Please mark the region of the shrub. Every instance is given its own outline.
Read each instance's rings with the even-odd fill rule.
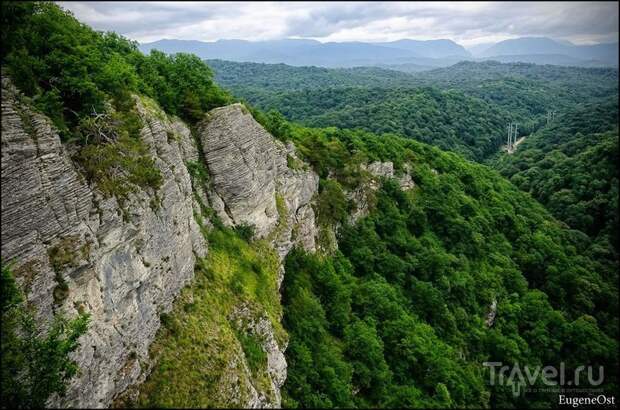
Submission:
[[[253,225],[247,224],[240,224],[234,227],[234,229],[235,233],[240,237],[247,242],[251,242],[255,235],[255,228]]]
[[[9,267],[2,265],[2,285],[1,308],[2,319],[1,348],[1,391],[4,405],[8,408],[43,408],[51,395],[58,392],[61,396],[65,393],[67,383],[78,371],[77,364],[68,355],[79,347],[78,338],[86,332],[90,315],[82,313],[75,319],[69,320],[60,315],[56,315],[48,331],[41,335],[35,324],[33,312],[24,305],[24,298],[17,286]]]

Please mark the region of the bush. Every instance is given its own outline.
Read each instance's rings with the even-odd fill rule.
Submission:
[[[86,332],[90,315],[82,313],[75,319],[69,320],[60,315],[56,315],[47,333],[41,335],[35,324],[33,313],[24,304],[24,298],[17,286],[9,267],[2,265],[2,282],[1,311],[2,315],[1,352],[1,390],[4,406],[11,408],[43,408],[51,395],[55,393],[62,395],[66,392],[67,382],[79,371],[76,364],[68,355],[79,347],[78,338]]]
[[[234,229],[235,233],[241,238],[247,242],[251,242],[255,235],[255,228],[253,225],[247,224],[240,224],[234,227]]]
[[[243,349],[247,361],[251,371],[256,375],[258,372],[267,368],[267,355],[263,348],[261,343],[257,340],[257,336],[240,331],[236,332],[237,339],[240,343]]]

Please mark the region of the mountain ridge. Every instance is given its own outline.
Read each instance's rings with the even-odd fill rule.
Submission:
[[[573,66],[618,66],[617,43],[604,43],[592,45],[577,45],[564,41],[558,41],[544,37],[523,37],[472,47],[468,49],[449,39],[426,40],[403,39],[387,42],[321,42],[310,39],[288,39],[257,41],[233,39],[225,39],[207,42],[195,40],[164,39],[140,44],[139,48],[144,54],[156,49],[170,54],[181,52],[193,53],[203,59],[215,59],[244,62],[267,63],[271,64],[280,63],[296,66],[316,66],[332,68],[343,68],[361,66],[401,67],[402,71],[419,71],[435,67],[445,67],[465,60],[474,61],[495,60],[505,62],[530,62],[534,63]]]

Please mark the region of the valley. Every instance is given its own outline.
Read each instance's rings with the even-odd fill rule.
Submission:
[[[618,201],[618,68],[609,63],[609,43],[579,46],[536,38],[500,41],[471,51],[449,40],[322,42],[310,39],[242,40],[164,40],[139,44],[112,30],[93,29],[63,4],[44,2],[2,2],[2,213],[1,214],[2,407],[29,408],[556,408],[559,391],[543,376],[530,382],[493,379],[489,362],[512,368],[559,368],[572,376],[588,366],[601,376],[598,384],[584,379],[581,387],[613,396],[618,390],[618,267],[620,260]],[[184,22],[206,5],[143,4],[139,7],[164,7],[152,18],[175,16]],[[515,62],[509,56],[531,54],[548,63],[550,50],[583,67]],[[131,21],[134,5],[92,5],[124,12],[114,23]],[[236,5],[225,3],[208,11],[230,13]],[[506,130],[517,122],[508,151]],[[484,58],[505,56],[504,63]]]

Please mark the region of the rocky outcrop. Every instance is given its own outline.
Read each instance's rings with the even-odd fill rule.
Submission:
[[[240,103],[212,110],[198,128],[198,134],[201,139],[205,160],[214,185],[209,197],[213,207],[224,222],[231,225],[247,224],[253,226],[258,237],[270,239],[282,259],[296,243],[308,250],[314,250],[316,233],[314,212],[310,204],[313,197],[318,191],[318,175],[312,171],[304,169],[292,169],[287,164],[292,161],[302,162],[296,157],[293,144],[286,146],[271,136]]]
[[[190,177],[183,163],[183,140],[190,132],[154,115],[138,104],[144,125],[141,136],[148,147],[163,178],[163,184],[157,191],[136,189],[121,207],[114,197],[105,197],[83,178],[48,119],[32,110],[7,79],[2,78],[2,223],[2,260],[14,262],[13,269],[31,304],[35,306],[43,324],[57,310],[71,316],[82,310],[91,314],[91,323],[87,332],[80,340],[80,347],[73,356],[82,371],[71,381],[66,397],[53,399],[51,404],[56,406],[93,407],[108,407],[115,396],[140,379],[144,363],[148,361],[148,348],[160,325],[159,314],[170,309],[173,300],[183,286],[194,276],[194,252],[205,254],[206,247],[193,218]],[[152,206],[154,196],[160,201],[158,206]],[[60,282],[66,283],[68,291],[59,286]]]
[[[310,252],[316,249],[317,230],[312,202],[318,191],[319,177],[296,156],[294,144],[285,145],[269,134],[240,103],[212,110],[197,128],[211,183],[207,195],[210,206],[224,223],[231,226],[250,225],[254,227],[256,237],[268,240],[273,246],[282,262],[289,251],[297,244]],[[269,381],[268,386],[260,386],[247,370],[247,365],[231,368],[233,373],[245,369],[242,375],[231,375],[225,378],[231,385],[222,387],[232,392],[235,397],[246,397],[243,407],[281,407],[280,389],[286,377],[285,343],[276,341],[272,324],[266,316],[243,305],[231,318],[242,331],[257,336],[262,342],[263,350],[268,354],[266,376]],[[284,268],[280,262],[277,282],[278,289],[283,279]],[[245,360],[234,360],[243,364]]]
[[[365,168],[375,178],[381,177],[386,178],[395,178],[399,184],[401,189],[405,190],[413,188],[415,186],[410,173],[411,169],[409,164],[404,164],[402,175],[396,175],[394,171],[394,166],[391,161],[383,162],[376,161],[371,163]]]
[[[411,176],[411,169],[409,164],[404,164],[403,171],[400,175],[395,175],[394,166],[392,162],[382,162],[376,161],[367,165],[362,163],[362,169],[368,173],[371,177],[365,182],[360,184],[355,190],[346,192],[347,198],[355,204],[355,209],[350,213],[348,222],[353,224],[363,217],[367,215],[373,205],[374,197],[374,192],[379,188],[380,178],[395,178],[402,190],[408,190],[414,188],[415,184]]]
[[[267,360],[266,376],[269,383],[268,390],[255,385],[250,382],[248,385],[249,396],[245,407],[254,408],[281,408],[281,395],[280,390],[286,379],[287,373],[287,365],[284,354],[285,346],[281,346],[282,342],[278,343],[275,336],[275,331],[271,322],[263,312],[258,312],[245,302],[244,304],[235,309],[230,318],[236,329],[259,340],[262,348],[266,354]]]
[[[250,225],[254,227],[256,237],[265,239],[271,243],[281,261],[296,244],[311,252],[316,249],[317,228],[312,202],[318,191],[319,177],[298,158],[293,144],[284,145],[268,133],[240,103],[212,110],[197,128],[210,180],[207,196],[210,206],[224,223],[231,226]],[[244,407],[280,407],[281,401],[280,389],[286,377],[285,344],[276,340],[272,322],[263,314],[243,304],[230,319],[237,323],[236,327],[259,338],[268,357],[266,370],[267,386],[260,385],[255,378],[247,372],[247,366],[237,366],[231,371],[236,372],[245,369],[244,374],[223,378],[238,386],[221,386],[234,392],[233,396],[245,397]],[[283,279],[284,268],[280,262],[277,282],[278,289]],[[242,364],[246,360],[235,360]]]
[[[497,314],[497,301],[498,300],[494,299],[489,307],[489,311],[486,316],[485,321],[486,326],[488,327],[492,327],[495,322],[495,321]]]
[[[203,231],[213,225],[205,217],[205,206],[213,209],[224,223],[230,225],[249,224],[255,226],[256,235],[272,244],[281,261],[295,244],[313,252],[316,247],[317,230],[312,202],[318,190],[318,176],[296,157],[294,145],[283,145],[266,132],[240,104],[214,109],[198,127],[200,151],[189,129],[182,121],[168,116],[151,100],[135,96],[136,109],[143,123],[140,137],[164,181],[157,189],[136,186],[121,203],[113,196],[106,196],[97,188],[97,181],[88,182],[48,118],[34,111],[7,78],[2,78],[2,261],[12,262],[16,278],[25,290],[29,302],[36,307],[43,332],[56,311],[72,317],[79,312],[89,312],[91,320],[87,333],[81,337],[79,349],[72,354],[81,371],[72,379],[65,397],[53,397],[49,405],[63,407],[108,407],[116,400],[129,403],[138,391],[132,387],[146,379],[154,362],[149,357],[149,348],[160,326],[160,314],[169,311],[176,296],[192,280],[196,258],[205,257],[208,248]],[[247,407],[280,407],[280,389],[286,377],[285,341],[275,337],[275,319],[241,301],[229,319],[238,330],[258,338],[267,356],[267,365],[259,379],[249,368],[240,344],[236,343],[220,389],[239,399],[230,403]],[[188,172],[201,167],[204,159],[209,175],[199,182]],[[284,269],[280,263],[277,287],[283,279]]]

